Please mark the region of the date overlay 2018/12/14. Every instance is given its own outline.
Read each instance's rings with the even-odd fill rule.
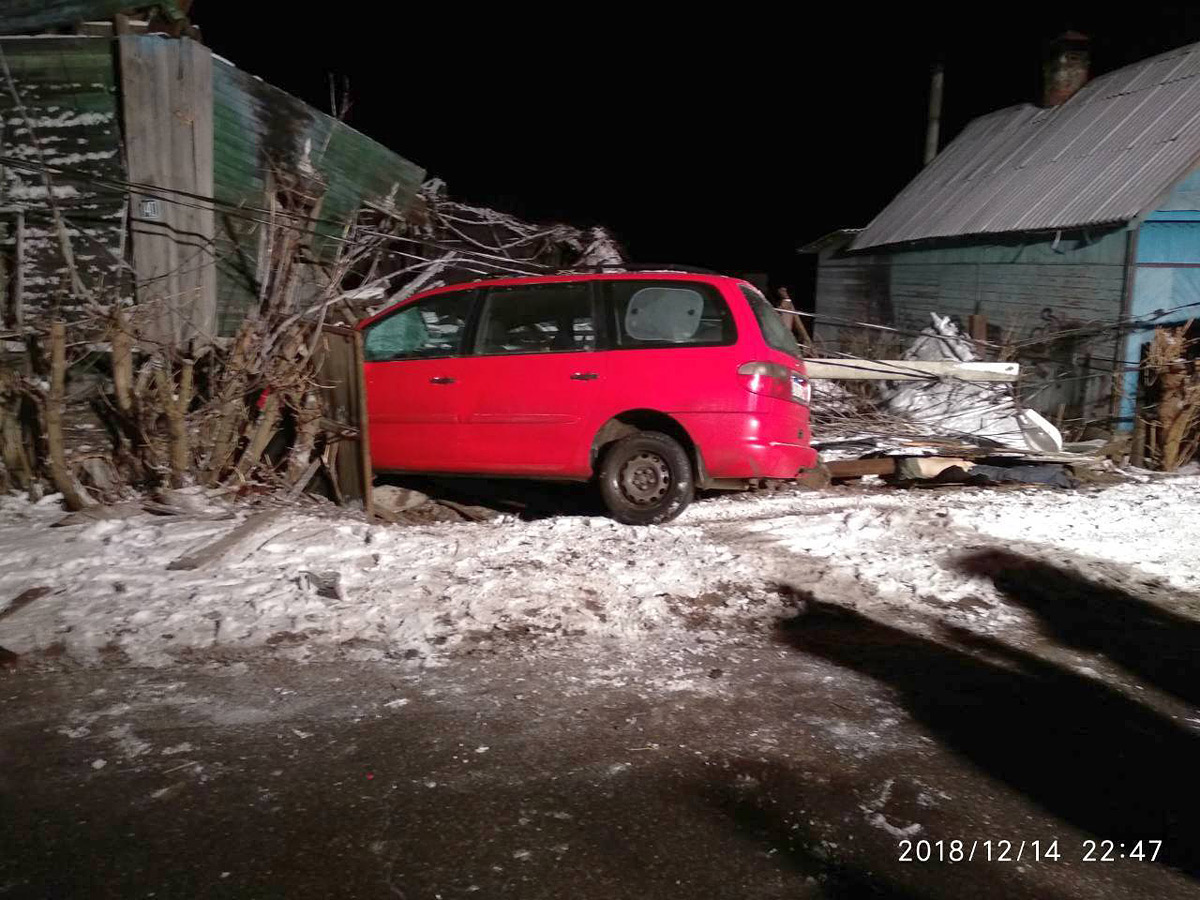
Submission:
[[[1155,862],[1164,842],[1156,839],[1121,842],[1089,839],[1069,845],[1056,839],[1048,840],[1009,840],[1005,839],[967,840],[905,840],[898,843],[899,861],[903,863],[1024,862],[1054,862],[1074,860],[1084,862],[1115,862],[1123,860]]]

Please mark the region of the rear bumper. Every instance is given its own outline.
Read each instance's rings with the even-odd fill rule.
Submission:
[[[754,413],[710,413],[677,415],[678,419],[694,440],[702,455],[706,474],[711,478],[795,478],[801,471],[817,466],[817,454],[808,443],[808,410],[803,407],[793,407],[788,416],[765,416]]]

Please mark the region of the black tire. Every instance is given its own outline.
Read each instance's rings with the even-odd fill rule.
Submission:
[[[662,523],[674,519],[688,506],[694,496],[694,480],[691,462],[686,451],[676,440],[663,433],[647,431],[633,434],[614,443],[607,449],[598,473],[598,484],[603,501],[612,518],[624,524],[643,525]]]

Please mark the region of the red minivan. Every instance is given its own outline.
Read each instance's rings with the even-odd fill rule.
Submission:
[[[809,386],[798,346],[770,303],[750,283],[730,277],[679,272],[640,272],[507,278],[459,284],[419,293],[362,322],[371,450],[376,471],[596,480],[612,517],[630,525],[672,520],[688,505],[696,488],[740,487],[753,479],[788,479],[817,464],[809,433]]]

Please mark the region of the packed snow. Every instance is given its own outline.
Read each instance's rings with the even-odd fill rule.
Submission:
[[[288,510],[219,559],[197,570],[169,570],[166,565],[216,541],[248,515],[244,509],[223,521],[201,512],[178,516],[139,515],[66,527],[50,527],[64,516],[54,496],[35,503],[14,495],[0,500],[0,648],[89,664],[111,661],[155,667],[214,653],[264,653],[296,659],[331,657],[411,660],[431,664],[452,653],[511,644],[596,640],[640,642],[687,632],[704,641],[736,640],[769,630],[813,599],[911,621],[953,624],[984,631],[1032,627],[1021,610],[1008,605],[990,580],[961,566],[964,555],[991,548],[1012,550],[1142,589],[1145,584],[1189,603],[1200,582],[1192,557],[1200,541],[1200,477],[1179,477],[1082,490],[898,490],[884,486],[726,496],[693,504],[677,521],[660,527],[626,527],[604,518],[574,517],[401,527],[370,524],[335,511]]]

